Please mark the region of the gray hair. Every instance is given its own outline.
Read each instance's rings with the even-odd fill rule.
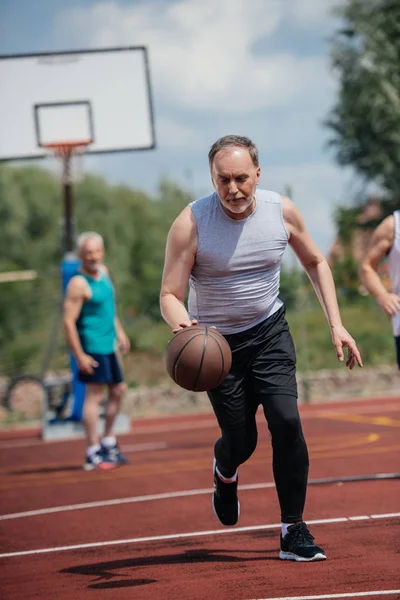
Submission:
[[[85,244],[90,240],[94,240],[100,242],[103,248],[104,248],[104,241],[101,235],[95,232],[84,232],[78,236],[76,244],[79,255],[80,254]]]
[[[243,136],[233,135],[229,135],[222,137],[215,142],[210,149],[208,156],[210,168],[212,168],[213,163],[215,156],[221,149],[229,147],[240,147],[247,148],[252,160],[255,167],[259,167],[259,163],[258,150],[255,144],[248,138]]]

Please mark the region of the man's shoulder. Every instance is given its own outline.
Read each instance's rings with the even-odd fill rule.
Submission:
[[[383,236],[388,236],[392,237],[394,235],[396,223],[400,223],[400,211],[396,211],[391,215],[387,216],[380,224],[377,229]]]
[[[210,194],[201,198],[195,200],[189,204],[192,211],[196,218],[199,218],[209,213],[218,209],[217,194],[214,192]]]
[[[204,206],[211,205],[213,202],[214,198],[216,194],[217,193],[213,192],[209,194],[200,198],[198,198],[188,204],[192,207],[195,206]]]
[[[87,285],[87,281],[83,274],[78,272],[76,275],[72,276],[68,284],[69,287],[76,287],[74,288],[82,287],[86,285]]]
[[[112,285],[113,281],[113,275],[110,271],[110,269],[105,265],[103,263],[99,269],[100,275],[100,280],[102,280],[109,281]]]
[[[399,233],[400,229],[400,211],[396,211],[391,215],[390,215],[384,219],[380,225],[380,236],[386,240],[392,245],[396,237]],[[376,230],[379,231],[379,228]]]
[[[256,193],[256,199],[262,201],[272,204],[282,204],[282,197],[280,193],[270,190],[257,188]]]
[[[88,286],[87,280],[85,278],[82,274],[78,273],[71,278],[68,283],[66,291],[69,296],[73,295],[74,296],[84,296]]]

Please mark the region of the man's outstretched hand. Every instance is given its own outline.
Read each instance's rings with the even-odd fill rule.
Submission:
[[[345,328],[342,326],[337,327],[332,327],[331,330],[333,344],[339,361],[344,361],[344,348],[348,348],[348,356],[346,361],[346,365],[351,371],[357,363],[361,367],[363,367],[361,356],[355,341]]]

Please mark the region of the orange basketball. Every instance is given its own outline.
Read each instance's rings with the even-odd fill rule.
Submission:
[[[205,391],[213,389],[223,382],[230,369],[232,361],[231,349],[226,339],[216,330],[206,326],[198,325],[193,325],[177,332],[169,342],[166,351],[166,367],[170,376],[180,387],[192,391]]]

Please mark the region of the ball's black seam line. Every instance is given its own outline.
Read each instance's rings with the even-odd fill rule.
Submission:
[[[202,335],[202,333],[198,333],[190,337],[187,341],[183,346],[177,356],[174,365],[174,380],[176,384],[176,373],[177,365],[181,356],[183,352],[186,347],[194,337],[199,337],[197,336]]]
[[[200,377],[202,367],[204,360],[205,353],[209,336],[208,331],[208,327],[206,326],[205,330],[205,334],[202,354],[198,371],[197,376],[195,380],[194,386],[194,390],[192,391],[196,391],[197,384]]]

